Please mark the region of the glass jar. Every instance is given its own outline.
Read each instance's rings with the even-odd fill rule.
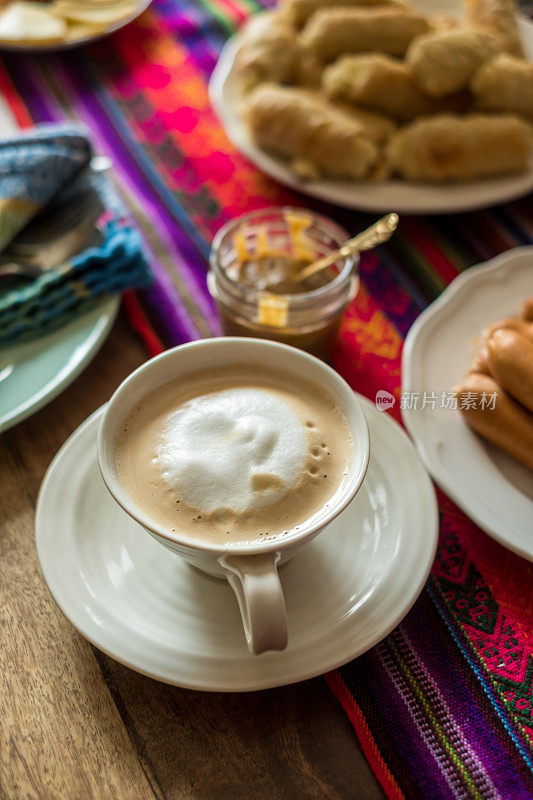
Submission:
[[[240,237],[250,255],[258,251],[258,237],[262,247],[266,241],[273,252],[293,256],[294,242],[287,218],[304,217],[310,221],[303,231],[305,242],[312,254],[312,260],[317,260],[343,245],[349,237],[348,233],[328,218],[303,209],[284,207],[271,207],[242,216],[229,222],[216,235],[211,248],[208,288],[216,303],[224,335],[247,336],[272,339],[303,349],[323,359],[327,358],[336,339],[344,311],[356,294],[359,282],[356,268],[359,257],[340,258],[329,270],[327,282],[317,288],[290,294],[276,294],[239,282],[228,274],[240,262],[235,237]]]

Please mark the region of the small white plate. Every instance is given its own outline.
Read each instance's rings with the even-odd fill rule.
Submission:
[[[96,436],[102,410],[90,417],[65,444],[51,464],[40,491],[36,516],[36,543],[42,571],[56,602],[73,625],[101,650],[135,670],[160,680],[194,689],[220,691],[252,691],[296,682],[325,672],[361,654],[388,634],[406,614],[424,585],[433,560],[437,539],[437,510],[433,486],[407,436],[395,422],[361,398],[369,426],[372,453],[367,477],[355,500],[325,531],[300,551],[280,572],[285,594],[289,621],[289,647],[284,651],[253,656],[247,650],[235,596],[228,584],[194,569],[156,542],[111,499],[100,476],[96,459]]]
[[[0,432],[5,431],[37,411],[57,396],[81,373],[96,354],[110,331],[117,314],[120,302],[117,296],[100,301],[94,308],[55,332],[23,344],[17,344],[0,348]]]
[[[109,25],[106,29],[73,41],[68,41],[51,44],[42,44],[26,42],[19,44],[8,40],[0,39],[0,50],[28,53],[38,53],[51,52],[70,49],[91,43],[107,36],[121,29],[134,20],[144,12],[153,0],[139,0],[137,7],[131,14],[115,23]]]
[[[533,247],[523,247],[508,251],[484,264],[471,268],[456,278],[437,300],[419,316],[409,332],[404,345],[402,364],[402,392],[419,393],[418,408],[402,408],[403,420],[427,468],[437,483],[479,526],[500,543],[533,562],[533,474],[501,451],[484,441],[468,428],[459,411],[440,407],[440,392],[449,392],[462,380],[477,349],[480,334],[483,328],[501,318],[519,314],[524,300],[533,295]],[[424,392],[437,394],[434,410],[431,401],[422,409]]]
[[[411,183],[397,179],[383,182],[358,182],[327,180],[305,182],[298,179],[284,161],[261,150],[252,140],[241,116],[242,99],[234,66],[236,55],[244,40],[244,35],[240,33],[229,39],[222,51],[209,85],[210,100],[231,142],[261,170],[281,183],[308,195],[348,208],[381,213],[392,210],[407,214],[440,214],[455,213],[483,208],[515,199],[527,194],[533,189],[533,161],[526,173],[458,183],[442,184]],[[533,22],[520,18],[519,24],[527,56],[533,60]],[[431,15],[437,10],[429,0],[422,0],[417,6]],[[260,24],[261,16],[253,23]]]

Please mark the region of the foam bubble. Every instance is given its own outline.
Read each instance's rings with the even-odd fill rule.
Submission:
[[[308,445],[304,426],[288,404],[269,392],[253,389],[237,388],[196,397],[185,403],[170,416],[157,456],[160,469],[167,484],[189,505],[209,514],[226,509],[241,513],[277,502],[290,491],[305,468],[305,459]]]

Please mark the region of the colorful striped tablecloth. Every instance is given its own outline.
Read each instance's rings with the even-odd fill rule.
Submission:
[[[206,85],[223,43],[247,15],[262,9],[254,0],[155,0],[149,11],[123,31],[93,46],[64,54],[36,56],[5,54],[0,61],[0,91],[20,126],[46,120],[81,119],[91,129],[96,149],[113,157],[120,188],[142,231],[156,278],[152,289],[124,297],[131,320],[153,355],[163,347],[218,333],[216,314],[205,281],[211,237],[226,220],[255,208],[282,203],[306,204],[333,217],[354,233],[370,220],[365,215],[320,204],[285,190],[258,172],[228,141],[210,108]],[[428,583],[407,617],[384,641],[363,656],[325,677],[349,716],[364,751],[388,797],[395,800],[519,800],[533,797],[533,565],[505,550],[480,530],[440,493],[441,524],[438,552]],[[354,388],[372,399],[379,388],[400,396],[400,359],[404,337],[416,317],[461,270],[514,246],[532,243],[533,211],[528,199],[480,212],[436,218],[404,218],[391,244],[361,260],[361,291],[347,312],[333,361],[336,368]]]

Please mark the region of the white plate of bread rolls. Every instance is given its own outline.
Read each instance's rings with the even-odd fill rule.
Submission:
[[[400,213],[453,213],[486,207],[522,196],[533,190],[533,23],[516,17],[513,0],[465,0],[464,7],[445,6],[447,14],[443,15],[438,0],[385,0],[280,0],[277,8],[249,20],[237,35],[226,43],[210,83],[211,102],[232,142],[259,168],[280,182],[308,194],[345,207],[377,212],[393,209]]]
[[[456,278],[440,297],[418,318],[408,333],[404,347],[402,365],[403,420],[429,472],[442,489],[485,531],[503,545],[533,562],[533,247],[523,247],[508,251],[484,264],[471,268]]]

